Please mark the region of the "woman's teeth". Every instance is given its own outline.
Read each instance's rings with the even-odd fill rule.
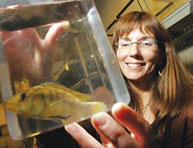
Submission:
[[[128,64],[129,67],[136,68],[142,66],[144,64]]]

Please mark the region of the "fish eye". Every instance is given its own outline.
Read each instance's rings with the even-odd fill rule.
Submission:
[[[21,95],[21,99],[23,102],[26,98],[26,93],[22,93]]]

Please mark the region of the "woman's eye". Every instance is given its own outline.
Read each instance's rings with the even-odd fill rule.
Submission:
[[[122,46],[129,46],[129,44],[122,44]]]
[[[150,41],[144,41],[140,43],[143,45],[151,46],[152,44],[152,42]]]
[[[130,43],[124,42],[126,43],[121,43],[122,48],[123,47],[128,46],[130,46]]]

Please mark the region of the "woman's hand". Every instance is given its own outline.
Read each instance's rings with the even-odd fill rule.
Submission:
[[[70,25],[68,21],[62,21],[64,22],[55,23],[50,26],[45,36],[46,37],[41,38],[38,33],[36,29],[32,28],[27,28],[27,29],[10,32],[6,32],[2,31],[0,32],[2,44],[5,50],[6,57],[10,68],[10,72],[12,80],[19,80],[23,77],[27,77],[30,81],[43,81],[47,81],[51,79],[51,69],[52,69],[55,56],[56,49],[56,45],[58,40],[61,36],[64,31],[70,28]],[[35,82],[38,83],[40,82]]]
[[[141,116],[139,115],[129,107],[125,104],[121,103],[117,103],[113,106],[112,110],[112,114],[115,119],[114,119],[109,115],[106,113],[101,112],[95,115],[91,118],[91,122],[94,127],[99,134],[101,138],[102,142],[102,144],[99,142],[93,137],[86,132],[81,126],[76,123],[75,123],[65,126],[66,131],[84,148],[117,148],[145,148],[149,147],[150,140],[151,128],[150,124]],[[131,134],[129,134],[128,130],[129,132],[130,130]]]

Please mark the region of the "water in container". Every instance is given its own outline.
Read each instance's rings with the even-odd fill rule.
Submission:
[[[0,75],[1,93],[6,111],[7,123],[10,135],[14,139],[21,139],[33,136],[61,127],[65,124],[82,121],[89,118],[94,114],[101,111],[109,112],[112,106],[116,102],[121,102],[130,103],[129,95],[114,54],[105,32],[101,21],[93,1],[91,0],[45,0],[39,1],[31,0],[27,0],[22,3],[10,0],[2,0],[0,11],[0,30],[1,34],[0,47]]]

